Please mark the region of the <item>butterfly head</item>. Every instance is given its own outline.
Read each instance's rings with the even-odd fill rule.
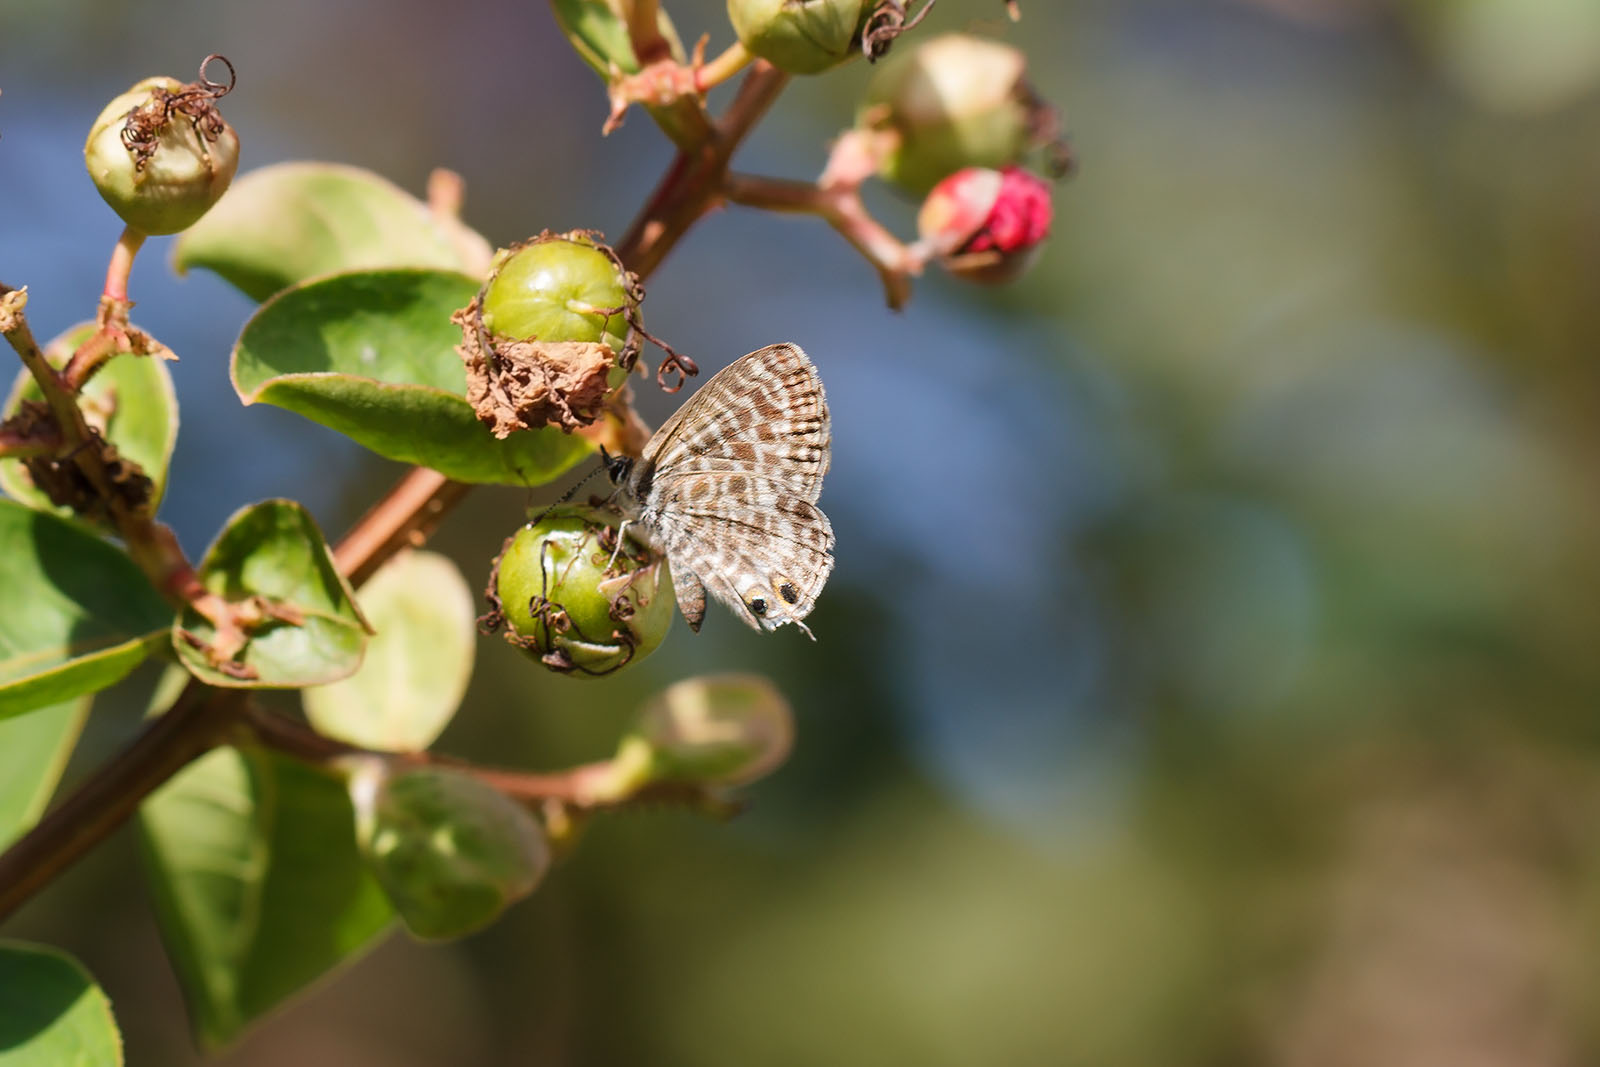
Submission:
[[[635,462],[633,458],[624,454],[612,454],[602,446],[600,451],[608,479],[615,485],[622,485],[631,471]]]

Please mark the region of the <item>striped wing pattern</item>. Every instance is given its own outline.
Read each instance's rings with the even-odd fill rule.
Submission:
[[[653,436],[623,485],[636,507],[640,520],[669,558],[681,611],[694,630],[701,624],[707,590],[753,628],[769,631],[789,622],[810,633],[801,620],[810,612],[833,567],[834,536],[827,518],[815,505],[830,458],[831,429],[823,386],[806,354],[795,344],[776,344],[745,355],[709,380]]]

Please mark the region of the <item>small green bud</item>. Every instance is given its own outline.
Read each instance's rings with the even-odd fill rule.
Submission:
[[[872,5],[870,0],[728,0],[728,15],[739,40],[752,53],[768,61],[781,70],[794,74],[813,74],[829,69],[850,57],[858,48],[858,31]]]
[[[793,746],[794,726],[790,706],[769,680],[758,675],[725,674],[686,679],[663,690],[646,705],[634,726],[619,747],[618,764],[640,764],[639,752],[649,752],[647,780],[697,783],[724,786],[742,785],[766,776],[783,763]]]
[[[511,904],[534,891],[550,866],[551,851],[545,835],[529,813],[495,789],[459,771],[425,767],[394,773],[381,761],[371,760],[354,767],[349,787],[357,819],[357,838],[365,859],[410,932],[418,938],[434,940],[459,937],[489,925]]]
[[[453,317],[462,330],[461,356],[467,368],[467,396],[477,415],[497,437],[552,424],[570,431],[593,424],[601,415],[606,397],[623,385],[638,353],[632,332],[640,291],[613,251],[586,230],[557,235],[545,234],[496,254],[488,280],[473,301]]]
[[[493,580],[498,609],[510,630],[506,638],[555,671],[581,676],[604,675],[645,657],[661,643],[673,619],[675,600],[667,562],[626,536],[618,549],[613,515],[600,509],[567,507],[554,510],[536,525],[525,526],[514,535],[497,562]]]
[[[151,236],[180,232],[196,222],[226,191],[238,167],[239,143],[236,133],[216,110],[215,100],[230,88],[202,79],[188,86],[168,77],[146,78],[109,103],[94,123],[85,144],[85,165],[101,196],[128,225]]]
[[[921,196],[945,176],[965,167],[1001,167],[1017,162],[1032,143],[1041,125],[1041,104],[1024,79],[1026,60],[1021,51],[993,40],[951,33],[933,39],[909,51],[897,52],[882,64],[869,83],[857,123],[862,127],[893,132],[899,136],[880,166],[881,177]]]

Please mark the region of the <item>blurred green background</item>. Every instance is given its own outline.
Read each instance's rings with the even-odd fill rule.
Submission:
[[[1082,171],[1058,190],[1056,232],[1033,272],[1009,289],[981,292],[930,276],[904,315],[884,311],[874,273],[820,224],[731,208],[704,221],[649,283],[649,327],[712,369],[773,340],[801,342],[821,369],[835,414],[835,459],[822,502],[838,529],[838,570],[811,621],[820,641],[747,632],[720,610],[623,676],[595,683],[552,678],[486,639],[468,703],[440,747],[494,761],[549,768],[604,755],[629,712],[664,683],[712,669],[767,671],[794,701],[801,732],[792,762],[751,791],[752,810],[726,826],[667,811],[603,820],[537,894],[484,934],[441,948],[396,937],[266,1024],[219,1062],[236,1065],[1144,1065],[1563,1065],[1600,1060],[1600,562],[1594,470],[1600,447],[1600,5],[1591,0],[1026,0],[1016,28],[994,0],[941,0],[923,29],[997,32],[1029,52],[1036,86],[1065,110]],[[240,81],[223,108],[244,139],[243,167],[310,157],[368,166],[417,191],[436,164],[467,178],[467,219],[502,244],[548,227],[622,230],[670,156],[642,113],[603,140],[604,96],[539,3],[0,1],[0,278],[31,287],[30,314],[45,337],[90,314],[117,225],[81,171],[81,139],[104,101],[145,74],[189,75],[209,50],[229,55]],[[343,529],[400,471],[291,414],[236,405],[224,360],[250,305],[213,277],[172,278],[154,241],[134,274],[135,319],[173,347],[184,422],[164,512],[196,554],[238,504],[281,493],[303,499],[329,531]],[[193,1063],[177,986],[161,953],[125,832],[4,929],[73,950],[107,987],[136,1065]],[[794,85],[737,161],[747,171],[812,177],[870,71],[856,65]],[[437,537],[474,582],[538,493],[478,491]],[[143,693],[101,701],[70,777],[81,775],[135,731]],[[686,36],[730,40],[720,3],[668,3]],[[872,203],[904,235],[916,207],[885,191]],[[643,409],[657,423],[677,401],[649,391]]]

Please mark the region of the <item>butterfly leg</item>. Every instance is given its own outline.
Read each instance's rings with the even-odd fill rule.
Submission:
[[[620,551],[627,528],[633,520],[629,519],[624,519],[617,531],[616,536],[616,543],[607,565],[606,571],[610,571],[615,564],[618,555]]]

